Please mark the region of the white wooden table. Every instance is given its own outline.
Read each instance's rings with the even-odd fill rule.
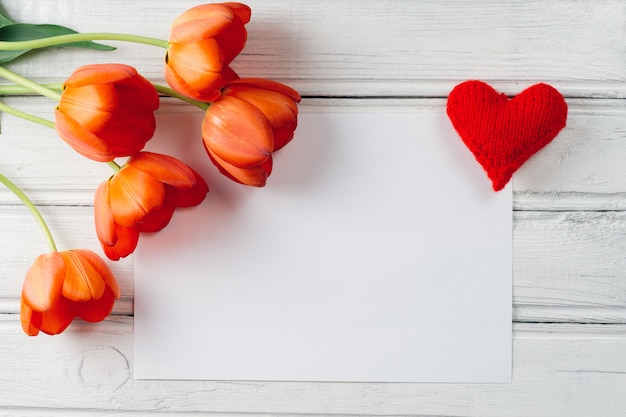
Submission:
[[[36,255],[48,251],[39,230],[28,213],[7,190],[0,189],[0,415],[80,416],[85,415],[295,415],[546,416],[626,416],[626,101],[626,4],[623,0],[463,1],[249,0],[253,12],[248,45],[234,66],[242,75],[272,78],[295,87],[304,95],[301,111],[367,111],[410,107],[427,110],[443,108],[447,94],[458,82],[478,78],[511,95],[536,82],[548,82],[564,93],[570,109],[567,127],[553,143],[532,158],[514,177],[513,383],[494,385],[347,383],[140,381],[133,379],[133,259],[111,264],[124,294],[110,318],[96,326],[75,322],[62,336],[27,338],[19,325],[19,295],[24,274]],[[88,247],[100,251],[92,225],[92,196],[97,184],[111,173],[107,166],[88,161],[70,152],[51,130],[2,114],[0,142],[0,170],[25,189],[39,205],[61,247]],[[23,22],[64,24],[82,32],[114,31],[166,38],[171,20],[197,1],[127,0],[78,1],[6,0],[1,2],[12,17]],[[163,83],[161,49],[122,43],[113,53],[49,51],[10,67],[39,81],[61,81],[79,64],[118,61],[133,65],[153,81]],[[54,105],[46,98],[15,97],[5,102],[50,119]],[[190,111],[166,102],[160,112]]]

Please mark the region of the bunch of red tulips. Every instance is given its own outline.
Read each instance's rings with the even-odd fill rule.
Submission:
[[[246,25],[251,19],[251,8],[241,3],[202,4],[188,10],[173,21],[169,39],[162,44],[166,48],[164,71],[169,88],[156,86],[130,66],[122,64],[100,64],[81,67],[71,74],[57,94],[54,127],[59,136],[76,151],[87,158],[110,164],[115,173],[97,187],[94,200],[95,230],[105,255],[113,261],[125,257],[135,250],[140,234],[159,231],[167,225],[177,208],[194,206],[201,203],[209,191],[206,181],[185,163],[168,155],[152,153],[142,150],[156,130],[155,111],[159,108],[160,93],[170,91],[174,96],[196,105],[205,112],[202,127],[202,139],[208,158],[223,175],[241,184],[263,187],[272,169],[272,155],[292,140],[297,124],[299,93],[284,84],[261,78],[242,78],[229,66],[244,48],[247,38]],[[105,261],[92,251],[84,249],[57,251],[53,244],[50,253],[39,255],[26,275],[21,296],[21,323],[27,335],[36,335],[41,331],[51,335],[63,332],[76,316],[89,321],[101,321],[111,313],[115,299],[120,297],[120,290]],[[114,160],[119,157],[127,158],[121,166]]]

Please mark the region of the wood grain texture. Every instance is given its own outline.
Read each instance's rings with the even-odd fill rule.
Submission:
[[[590,415],[619,416],[626,408],[626,397],[622,394],[626,381],[626,326],[521,324],[514,326],[514,371],[512,384],[398,384],[205,381],[142,381],[132,379],[132,322],[130,318],[115,318],[96,325],[77,325],[59,337],[28,339],[17,329],[15,316],[0,316],[0,330],[4,338],[0,350],[0,378],[3,388],[0,392],[0,414],[12,414],[25,406],[24,414],[46,415],[46,409],[62,408],[86,414],[97,411],[119,412],[174,415],[244,413],[302,415],[352,415],[481,416],[555,416],[586,417]],[[40,377],[43,369],[47,378]]]
[[[626,97],[626,46],[620,41],[625,35],[626,4],[620,0],[592,0],[577,2],[566,0],[538,0],[521,2],[510,0],[444,2],[403,0],[362,2],[357,0],[296,0],[288,2],[276,0],[256,0],[247,2],[253,9],[248,46],[233,65],[242,75],[273,78],[290,83],[305,95],[324,96],[445,96],[455,84],[466,79],[477,78],[488,81],[509,92],[516,92],[519,81],[540,80],[550,82],[569,97]],[[189,7],[199,3],[194,0],[170,2],[147,0],[109,0],[105,1],[57,0],[52,8],[46,0],[4,0],[3,4],[13,19],[37,23],[61,23],[82,32],[129,32],[166,39],[172,19]],[[163,52],[157,48],[116,43],[120,48],[113,53],[97,54],[81,51],[68,55],[61,51],[46,52],[34,60],[17,63],[14,68],[38,78],[54,77],[61,81],[77,66],[91,61],[106,62],[119,60],[134,65],[144,74],[156,80],[162,80]]]
[[[626,3],[622,0],[515,0],[461,1],[253,0],[249,44],[233,66],[244,76],[260,76],[288,83],[305,95],[301,112],[444,112],[446,95],[459,82],[476,77],[512,96],[536,82],[549,82],[564,94],[570,110],[567,126],[553,142],[529,160],[514,176],[513,285],[514,304],[513,383],[493,385],[196,381],[139,381],[133,379],[133,258],[110,264],[124,292],[111,317],[98,325],[75,322],[62,336],[29,338],[21,334],[17,303],[24,273],[36,255],[47,250],[37,226],[12,194],[0,188],[0,416],[135,416],[398,415],[475,417],[530,416],[595,416],[620,417],[626,414],[626,127]],[[40,206],[60,246],[99,249],[93,226],[92,201],[94,188],[112,173],[108,167],[77,156],[49,129],[0,114],[0,170],[25,189]],[[2,5],[15,20],[34,23],[59,23],[83,32],[111,31],[166,38],[173,18],[199,1],[127,0],[3,0]],[[152,81],[163,83],[163,49],[118,42],[112,53],[61,49],[46,51],[10,65],[12,69],[40,81],[62,81],[80,64],[121,61],[135,66]],[[16,97],[2,101],[51,120],[55,103],[39,97]],[[197,111],[165,99],[160,114]]]

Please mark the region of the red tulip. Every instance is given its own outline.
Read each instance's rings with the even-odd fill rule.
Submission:
[[[111,313],[115,298],[120,298],[120,290],[113,275],[104,261],[92,251],[84,248],[60,252],[56,251],[38,256],[26,275],[22,289],[20,317],[23,329],[27,335],[34,336],[41,331],[50,335],[62,333],[76,317],[92,322],[101,321]]]
[[[165,77],[169,85],[181,94],[200,101],[212,101],[220,95],[219,89],[228,82],[238,78],[237,74],[228,66],[244,47],[247,39],[246,24],[250,21],[251,11],[248,6],[238,3],[220,3],[218,4],[205,4],[191,8],[175,19],[172,25],[166,57]]]
[[[154,112],[159,106],[159,97],[154,86],[132,67],[120,64],[95,64],[79,68],[65,81],[60,101],[55,113],[55,125],[58,135],[78,152],[88,158],[101,162],[110,161],[116,157],[129,156],[141,150],[145,144],[153,135],[156,125]]]
[[[223,174],[236,181],[251,186],[264,186],[272,168],[272,153],[282,148],[293,138],[297,123],[298,108],[297,104],[301,99],[297,92],[284,84],[268,80],[251,78],[233,81],[224,87],[221,96],[207,109],[202,126],[202,134],[205,147],[211,159]]]
[[[108,258],[117,260],[132,253],[135,249],[141,232],[156,232],[167,225],[177,207],[188,207],[198,205],[205,197],[209,189],[207,184],[201,176],[182,162],[170,156],[146,152],[140,152],[130,158],[119,171],[99,186],[95,194],[94,205],[96,232],[102,247]]]

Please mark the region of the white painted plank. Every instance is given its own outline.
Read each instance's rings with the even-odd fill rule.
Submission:
[[[0,328],[4,341],[0,346],[0,382],[3,388],[0,392],[0,413],[12,414],[26,405],[33,414],[46,415],[46,409],[64,408],[81,410],[85,413],[98,410],[135,413],[142,411],[189,414],[193,412],[216,413],[383,415],[503,416],[621,416],[626,409],[626,397],[622,394],[626,381],[626,327],[622,325],[609,326],[579,325],[541,325],[521,324],[514,326],[514,376],[511,384],[438,384],[223,382],[201,381],[140,381],[132,379],[132,321],[129,317],[110,320],[92,327],[78,323],[62,336],[29,338],[20,334],[15,316],[0,315]]]
[[[626,212],[514,212],[513,285],[515,321],[626,323],[626,282],[624,268],[626,257]],[[0,211],[0,228],[3,232],[0,247],[0,312],[15,313],[19,311],[18,299],[24,275],[36,255],[48,251],[38,228],[26,210],[20,206],[1,206]],[[93,228],[91,207],[68,207],[56,206],[42,208],[60,248],[87,247],[101,253]],[[123,298],[116,305],[115,314],[132,315],[133,283],[133,264],[131,258],[109,264],[120,282]]]
[[[514,318],[521,321],[626,323],[626,273],[624,267],[626,256],[626,212],[516,212],[514,217],[513,252],[513,280]]]
[[[524,210],[622,210],[626,208],[626,143],[626,102],[619,100],[580,100],[568,99],[570,110],[566,128],[547,146],[531,158],[514,176],[514,208]],[[74,152],[51,129],[18,119],[11,115],[1,114],[0,149],[3,155],[1,170],[26,190],[35,201],[48,204],[67,204],[90,205],[93,200],[93,190],[112,173],[108,166],[85,159]],[[334,100],[308,99],[301,106],[301,112],[368,112],[445,111],[445,99],[381,99],[375,100],[353,99]],[[5,98],[8,104],[48,119],[52,119],[53,105],[51,100],[35,97]],[[159,113],[190,112],[200,114],[198,109],[165,99]],[[7,190],[0,188],[0,204],[15,201]]]
[[[496,82],[509,92],[517,90],[517,83],[532,80],[549,81],[569,96],[584,97],[626,97],[626,45],[618,40],[626,38],[626,3],[620,0],[605,0],[574,2],[567,0],[536,0],[532,1],[492,0],[478,3],[469,0],[456,2],[407,1],[369,2],[366,7],[358,0],[283,1],[252,0],[253,19],[249,25],[249,43],[233,66],[244,76],[258,76],[290,82],[308,96],[445,96],[457,82],[473,78]],[[99,1],[59,0],[52,3],[41,0],[7,0],[2,2],[11,17],[21,21],[64,24],[80,31],[129,32],[166,39],[172,19],[188,8],[199,3],[194,0],[164,1],[142,0],[137,1],[115,0]],[[111,53],[50,51],[31,61],[18,63],[12,67],[38,79],[52,77],[62,81],[76,66],[91,62],[127,61],[155,81],[162,81],[163,53],[159,48],[116,43],[120,49]]]

